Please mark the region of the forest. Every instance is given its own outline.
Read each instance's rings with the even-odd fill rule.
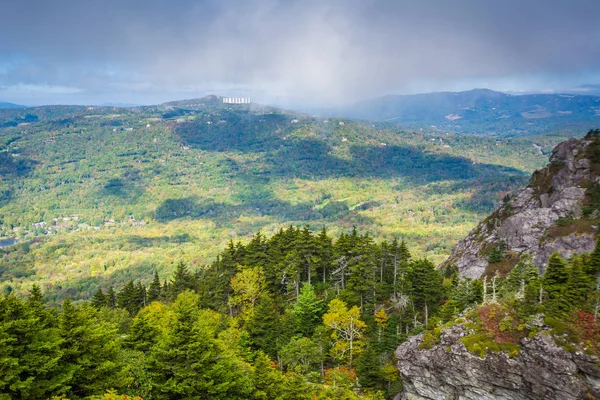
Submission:
[[[501,351],[518,356],[520,339],[545,331],[567,350],[600,354],[600,242],[591,254],[577,255],[566,261],[555,253],[542,276],[525,255],[506,276],[495,275],[476,280],[460,278],[453,267],[438,271],[429,260],[413,257],[402,240],[379,241],[355,228],[334,238],[325,228],[314,233],[309,227],[290,226],[267,238],[259,231],[246,243],[230,241],[211,265],[193,271],[183,262],[176,263],[172,276],[161,276],[155,271],[146,284],[133,280],[120,287],[101,287],[88,302],[65,299],[59,307],[49,307],[39,286],[34,285],[27,296],[4,294],[0,300],[0,392],[4,398],[109,399],[141,398],[146,399],[389,399],[402,389],[392,351],[410,335],[423,333],[423,348],[437,342],[442,329],[460,323],[468,327],[468,335],[460,339],[469,351],[478,356]],[[499,249],[489,257],[504,257]]]
[[[0,237],[20,240],[16,245],[0,249],[0,290],[25,294],[37,283],[51,305],[70,297],[74,300],[89,299],[99,287],[122,286],[131,279],[147,281],[154,271],[169,277],[178,261],[184,261],[192,271],[212,262],[230,240],[249,240],[257,230],[270,237],[287,224],[321,226],[325,223],[335,236],[355,226],[379,241],[397,235],[405,238],[412,253],[436,264],[445,259],[453,245],[499,204],[504,196],[525,185],[531,171],[543,167],[553,146],[566,138],[561,134],[522,138],[503,138],[457,135],[445,131],[432,134],[407,130],[395,125],[316,117],[255,105],[226,106],[214,97],[136,108],[60,106],[0,110],[0,176]]]

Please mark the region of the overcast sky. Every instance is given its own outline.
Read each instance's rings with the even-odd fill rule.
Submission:
[[[72,103],[97,104],[111,102],[147,104],[212,94],[249,96],[266,103],[315,105],[336,104],[387,94],[470,89],[478,86],[507,91],[533,91],[556,90],[600,82],[600,0],[284,0],[0,0],[0,100],[28,104]]]

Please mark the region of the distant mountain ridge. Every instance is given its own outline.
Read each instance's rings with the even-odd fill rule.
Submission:
[[[22,105],[6,102],[0,102],[0,108],[25,108],[27,107]]]
[[[533,135],[551,131],[562,132],[577,130],[587,130],[600,124],[600,97],[596,96],[569,94],[535,94],[513,95],[485,89],[475,89],[462,92],[440,92],[411,95],[391,95],[356,103],[353,105],[330,111],[332,115],[392,123],[415,129],[472,134],[508,136],[518,136]]]

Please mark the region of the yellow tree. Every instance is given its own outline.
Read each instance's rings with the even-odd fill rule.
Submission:
[[[387,323],[389,319],[389,317],[386,312],[383,306],[380,310],[376,311],[375,316],[375,320],[377,324],[378,330],[378,343],[381,343],[383,330],[387,327]]]
[[[328,311],[323,317],[323,324],[333,330],[332,337],[334,341],[334,345],[331,350],[331,354],[335,359],[344,360],[348,359],[349,366],[352,366],[353,357],[359,354],[362,348],[362,341],[363,333],[367,326],[360,318],[360,312],[359,308],[355,306],[349,309],[344,302],[338,299],[333,299],[329,304]]]
[[[231,280],[231,286],[233,293],[229,300],[230,306],[240,306],[241,310],[242,320],[248,321],[253,314],[256,303],[260,298],[266,289],[266,285],[263,268],[259,267],[250,268],[240,267],[241,269]]]

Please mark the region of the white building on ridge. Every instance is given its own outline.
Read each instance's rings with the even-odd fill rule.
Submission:
[[[223,103],[226,104],[250,104],[251,102],[250,98],[240,97],[224,97],[223,99]]]

